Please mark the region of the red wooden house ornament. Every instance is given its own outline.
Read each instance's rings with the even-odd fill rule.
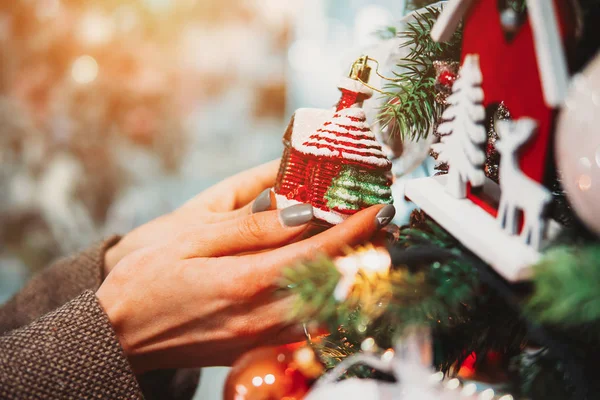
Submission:
[[[443,135],[439,144],[434,145],[449,165],[449,174],[445,176],[417,179],[406,183],[404,195],[508,280],[515,281],[529,278],[532,264],[538,262],[544,241],[556,233],[556,225],[544,215],[553,196],[542,186],[550,172],[548,168],[556,111],[563,103],[569,84],[567,55],[575,37],[575,11],[570,0],[524,0],[526,13],[520,24],[509,0],[450,0],[446,4],[430,34],[435,41],[447,41],[463,21],[462,67],[438,130]],[[503,102],[510,113],[512,121],[500,121],[496,126],[499,137],[496,147],[502,155],[499,170],[500,186],[483,176],[482,164],[485,158],[482,147],[486,136],[483,124],[486,112]]]
[[[502,16],[499,4],[504,0],[451,0],[447,4],[432,31],[432,38],[437,41],[448,40],[462,19],[464,24],[462,59],[471,54],[478,54],[483,79],[484,107],[504,102],[513,119],[528,117],[538,122],[536,134],[522,149],[520,156],[520,167],[525,174],[541,184],[544,180],[554,124],[555,110],[562,103],[567,91],[569,79],[565,50],[573,43],[575,32],[575,17],[570,0],[527,0],[527,17],[509,40],[501,22]],[[487,209],[490,213],[495,214],[495,210],[490,209],[475,196],[469,195],[470,199]]]
[[[294,114],[284,137],[284,152],[277,181],[274,188],[278,209],[299,203],[311,204],[316,218],[329,224],[338,224],[348,216],[369,205],[361,201],[360,182],[352,182],[352,179],[360,180],[362,176],[372,180],[370,189],[378,193],[371,193],[370,201],[391,202],[391,179],[386,177],[391,169],[391,163],[384,154],[366,120],[366,116],[362,106],[363,101],[371,97],[374,92],[362,83],[368,81],[369,69],[366,63],[368,58],[364,57],[355,63],[351,77],[342,79],[338,86],[342,95],[335,110],[300,109]],[[337,189],[338,202],[328,200],[333,196],[330,191],[340,176],[345,186]]]

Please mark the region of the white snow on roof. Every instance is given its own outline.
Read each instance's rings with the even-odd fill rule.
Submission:
[[[359,107],[351,107],[337,112],[317,129],[313,130],[308,137],[304,136],[303,140],[300,145],[298,140],[292,140],[293,147],[306,154],[352,160],[361,163],[382,168],[391,168],[391,163],[384,154],[381,146],[377,141],[367,122],[364,110]],[[296,129],[293,136],[297,134]]]

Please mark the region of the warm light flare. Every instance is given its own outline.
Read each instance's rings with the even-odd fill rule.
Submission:
[[[97,12],[90,12],[81,19],[78,30],[79,38],[84,44],[93,45],[102,45],[107,43],[112,39],[114,32],[114,20],[107,15]]]
[[[252,384],[256,387],[260,387],[262,385],[263,381],[262,377],[256,376],[252,379]]]
[[[88,55],[77,58],[73,64],[71,73],[74,81],[80,84],[87,84],[91,83],[96,80],[99,71],[99,67],[97,61],[92,57]]]

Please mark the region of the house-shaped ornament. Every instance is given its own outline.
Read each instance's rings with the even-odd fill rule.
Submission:
[[[368,57],[361,57],[353,66],[350,77],[342,79],[338,87],[343,94],[335,110],[307,109],[300,109],[295,112],[284,136],[284,151],[276,184],[274,190],[278,208],[283,208],[302,203],[312,204],[316,220],[332,225],[340,223],[349,216],[371,205],[392,203],[391,190],[391,163],[384,154],[368,124],[362,105],[363,101],[371,97],[373,93],[364,83],[368,81],[370,70],[367,64]]]
[[[553,169],[550,164],[553,127],[556,110],[562,103],[567,91],[569,78],[566,55],[575,35],[575,14],[570,0],[523,0],[527,12],[521,20],[508,0],[449,0],[432,30],[433,39],[440,42],[449,39],[462,21],[463,27],[462,66],[439,129],[442,139],[434,148],[449,165],[448,176],[414,180],[406,184],[405,195],[505,278],[511,281],[528,279],[531,265],[539,260],[539,250],[555,226],[548,228],[546,210],[552,197],[542,184]],[[483,124],[492,109],[502,102],[509,109],[512,120],[498,123],[496,127],[500,138],[496,146],[501,155],[499,170],[500,186],[485,178],[482,168],[485,158],[483,146],[487,135]]]

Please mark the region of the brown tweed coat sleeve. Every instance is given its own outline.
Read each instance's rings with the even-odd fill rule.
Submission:
[[[131,369],[107,317],[94,294],[103,279],[104,253],[120,239],[114,237],[79,254],[59,261],[31,279],[24,289],[0,309],[0,399],[86,399],[91,398],[114,399],[192,399],[200,374],[195,370],[157,371],[136,378]]]

